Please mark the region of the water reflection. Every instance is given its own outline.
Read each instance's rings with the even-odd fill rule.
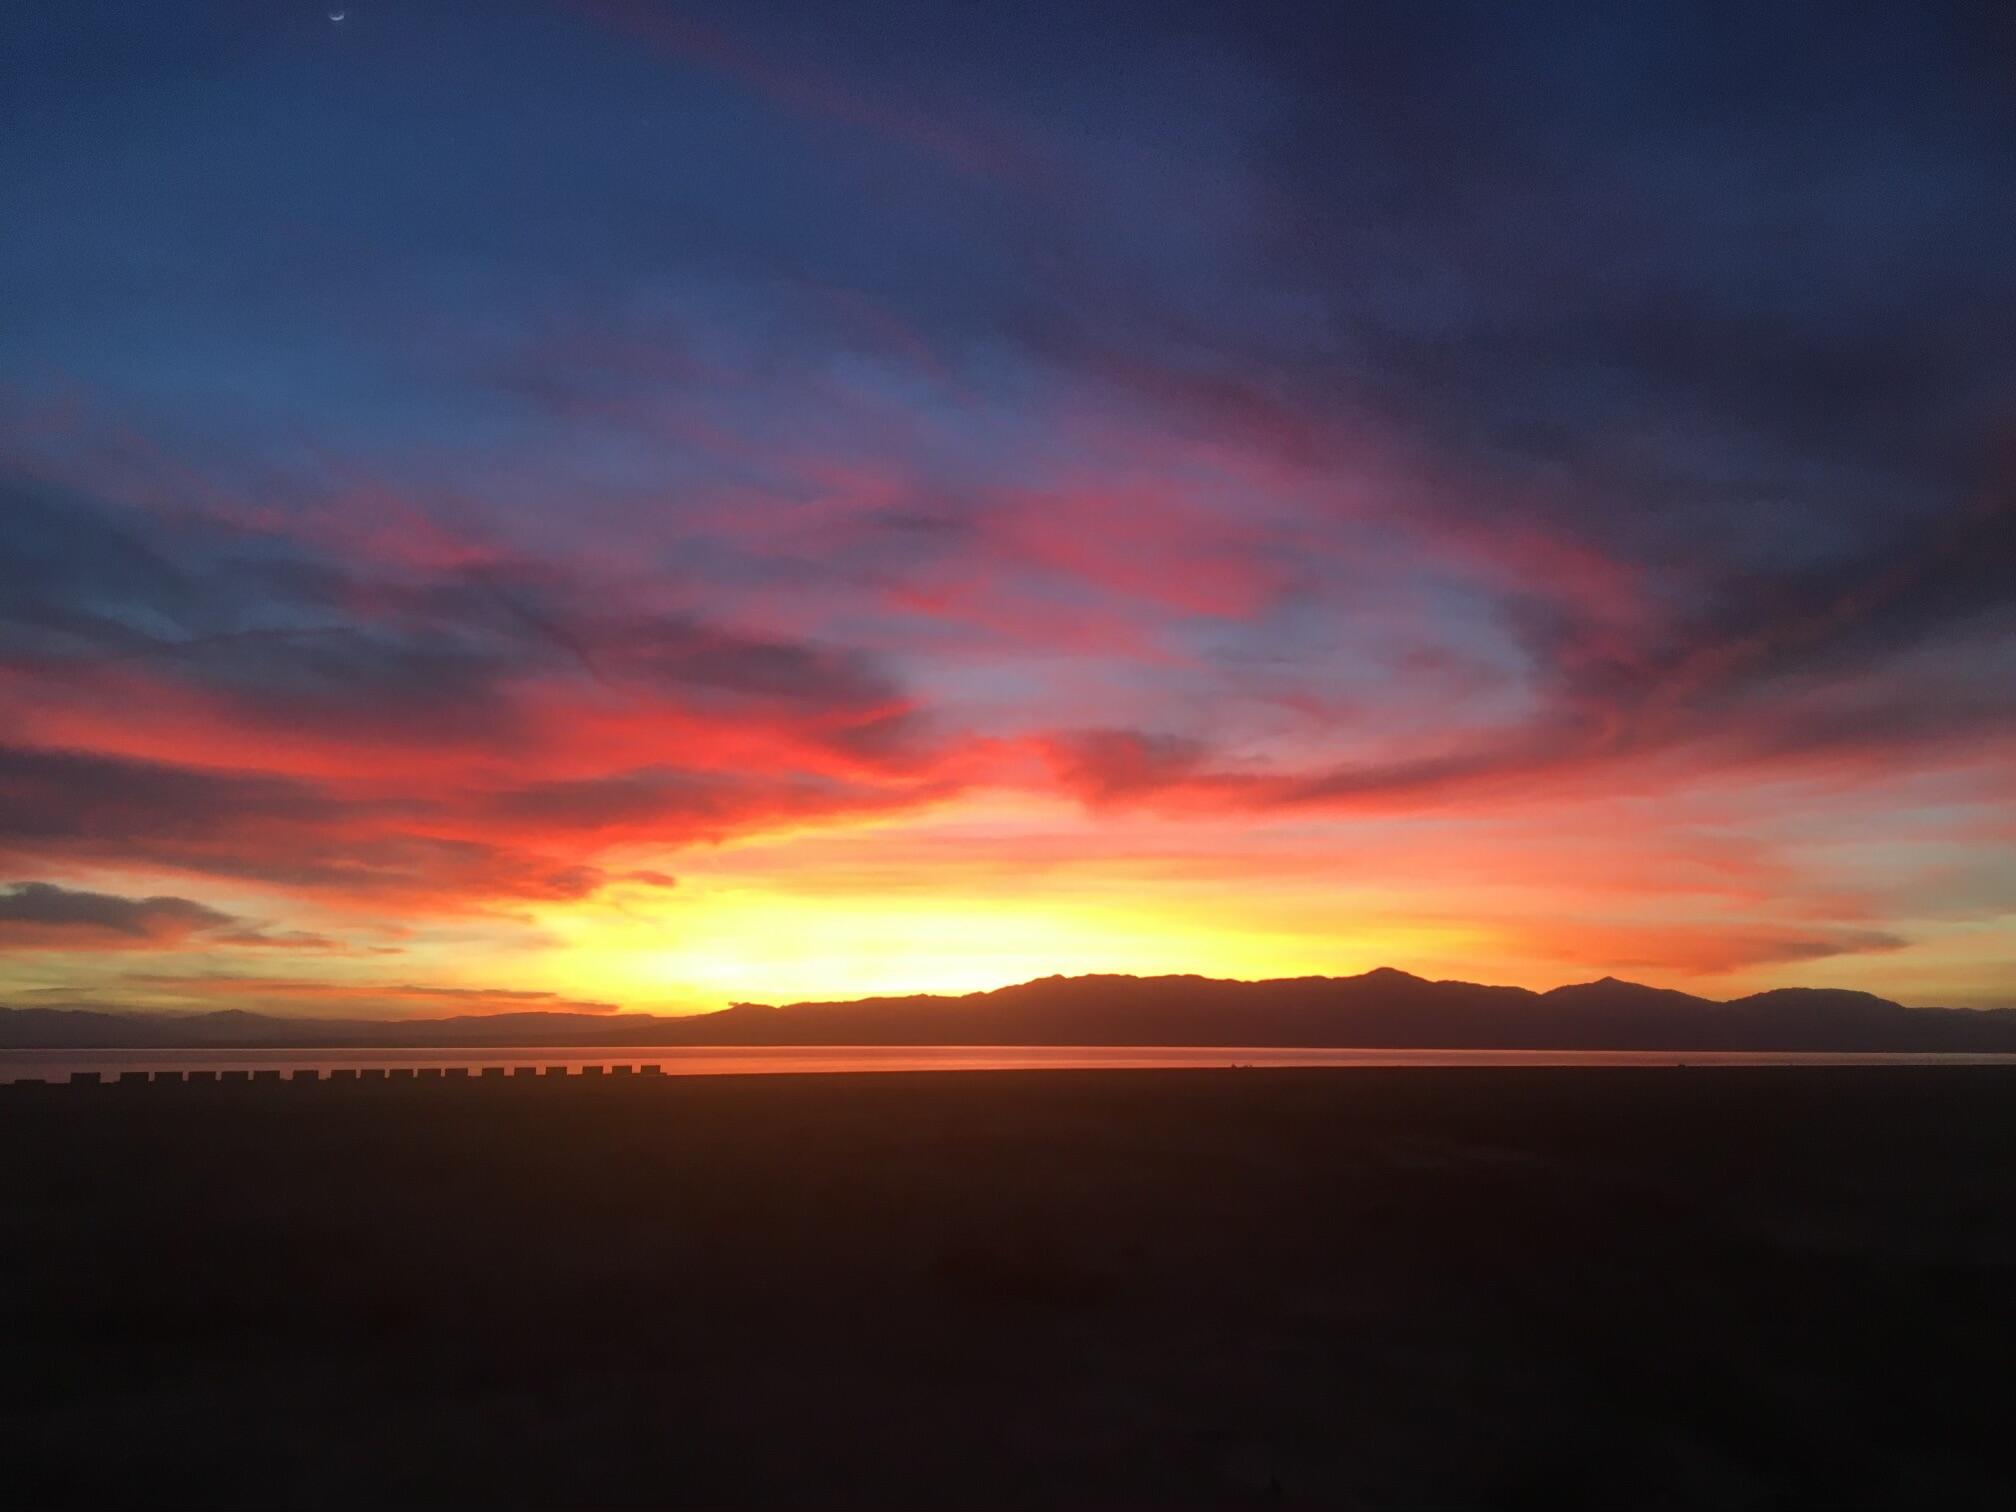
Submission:
[[[482,1079],[530,1074],[574,1076],[804,1074],[847,1072],[1315,1067],[1466,1067],[1570,1066],[1611,1067],[2016,1064],[2016,1054],[1590,1051],[1213,1047],[954,1046],[600,1047],[502,1047],[419,1049],[0,1050],[0,1082],[38,1079],[55,1083],[90,1075],[112,1083],[122,1076],[270,1079],[274,1074],[355,1072],[360,1078],[464,1075]]]

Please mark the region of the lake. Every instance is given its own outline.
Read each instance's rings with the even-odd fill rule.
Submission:
[[[923,1046],[598,1047],[475,1047],[427,1049],[262,1049],[0,1050],[0,1083],[33,1080],[61,1082],[78,1073],[97,1074],[109,1081],[126,1072],[235,1071],[326,1074],[339,1069],[506,1068],[535,1067],[578,1074],[585,1068],[654,1067],[667,1075],[719,1075],[1018,1070],[1191,1069],[1218,1067],[1631,1067],[1724,1066],[2016,1065],[2016,1054],[1391,1049],[1239,1047]]]

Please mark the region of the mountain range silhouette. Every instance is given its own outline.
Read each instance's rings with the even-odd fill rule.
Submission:
[[[1723,1002],[1610,978],[1545,991],[1425,979],[1387,967],[1360,975],[1240,981],[1193,976],[1053,976],[963,996],[920,995],[772,1005],[749,1003],[691,1016],[541,1012],[399,1020],[284,1017],[237,1010],[192,1014],[114,1012],[88,1008],[0,1008],[0,1048],[362,1047],[990,1044],[1529,1049],[2016,1052],[2016,1009],[1911,1008],[1866,992],[1786,987]]]

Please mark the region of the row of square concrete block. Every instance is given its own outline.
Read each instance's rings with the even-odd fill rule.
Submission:
[[[644,1075],[662,1075],[662,1067],[656,1064],[624,1065],[482,1067],[446,1066],[337,1068],[326,1071],[303,1067],[285,1075],[280,1069],[258,1069],[123,1071],[110,1080],[103,1072],[71,1072],[70,1085],[134,1085],[206,1082],[262,1082],[373,1081],[426,1079],[471,1079],[488,1080],[568,1077],[571,1071],[585,1077]]]

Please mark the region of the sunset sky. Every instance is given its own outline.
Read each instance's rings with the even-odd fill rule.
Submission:
[[[801,4],[548,0],[175,3],[67,0],[0,11],[0,1004],[404,1015],[588,1004],[663,1011],[874,992],[987,988],[1050,973],[1350,974],[1377,966],[1540,987],[1612,974],[1722,997],[1790,983],[1860,987],[1915,1004],[2016,1005],[2016,26],[2002,6]]]

